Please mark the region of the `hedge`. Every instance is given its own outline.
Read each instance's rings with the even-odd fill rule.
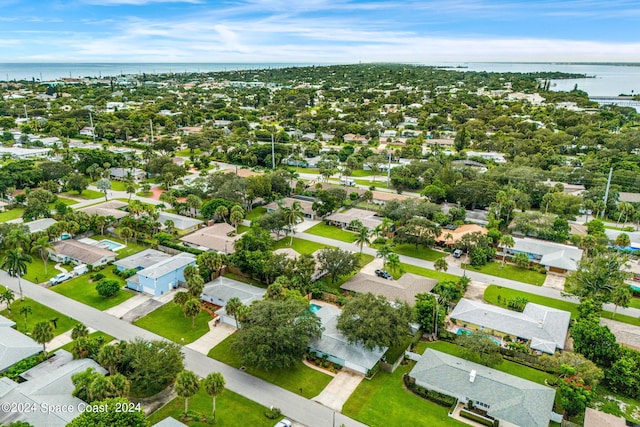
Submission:
[[[450,408],[456,403],[457,399],[451,396],[427,389],[418,385],[413,382],[409,381],[409,376],[405,374],[403,377],[404,385],[415,394],[423,398],[431,401],[443,407]]]
[[[489,420],[470,411],[463,408],[462,408],[460,412],[460,416],[477,422],[484,425],[491,427],[494,426],[495,422]]]

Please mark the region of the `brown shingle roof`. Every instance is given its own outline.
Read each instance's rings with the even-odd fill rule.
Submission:
[[[116,253],[112,251],[83,243],[72,239],[68,240],[65,240],[54,242],[54,250],[56,254],[66,256],[77,260],[87,264],[94,264],[104,258],[111,257],[115,258]]]

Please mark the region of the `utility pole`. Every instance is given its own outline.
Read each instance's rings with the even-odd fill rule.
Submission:
[[[151,145],[155,144],[154,143],[153,126],[152,119],[150,119],[150,131]]]
[[[393,152],[389,151],[388,163],[387,176],[387,188],[391,187],[390,186],[390,181],[391,157],[392,153]]]
[[[611,167],[609,173],[604,198],[604,207],[601,214],[601,218],[604,218],[605,213],[607,205],[608,198],[610,187],[612,176],[613,167]]]

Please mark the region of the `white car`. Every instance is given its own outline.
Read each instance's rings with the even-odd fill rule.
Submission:
[[[61,283],[74,277],[72,273],[61,273],[50,279],[50,284],[52,285],[56,285]]]
[[[285,418],[277,423],[274,427],[290,427],[292,426],[292,422],[289,420]]]

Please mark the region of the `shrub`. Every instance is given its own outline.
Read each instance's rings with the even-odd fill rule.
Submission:
[[[119,280],[109,279],[103,279],[98,282],[96,286],[96,290],[98,294],[106,298],[112,297],[119,292],[121,286]]]
[[[282,415],[282,413],[280,409],[275,407],[271,407],[270,409],[265,412],[265,416],[269,419],[277,419],[281,417]]]
[[[452,406],[456,402],[456,398],[431,390],[429,390],[416,384],[412,381],[408,375],[404,375],[403,378],[406,387],[415,394],[423,398],[431,401],[441,406],[448,408]]]
[[[373,242],[374,245],[383,245],[387,243],[387,238],[383,237],[377,237]]]
[[[100,280],[105,278],[106,277],[104,274],[100,273],[94,273],[90,275],[90,279],[93,281],[100,281]]]

